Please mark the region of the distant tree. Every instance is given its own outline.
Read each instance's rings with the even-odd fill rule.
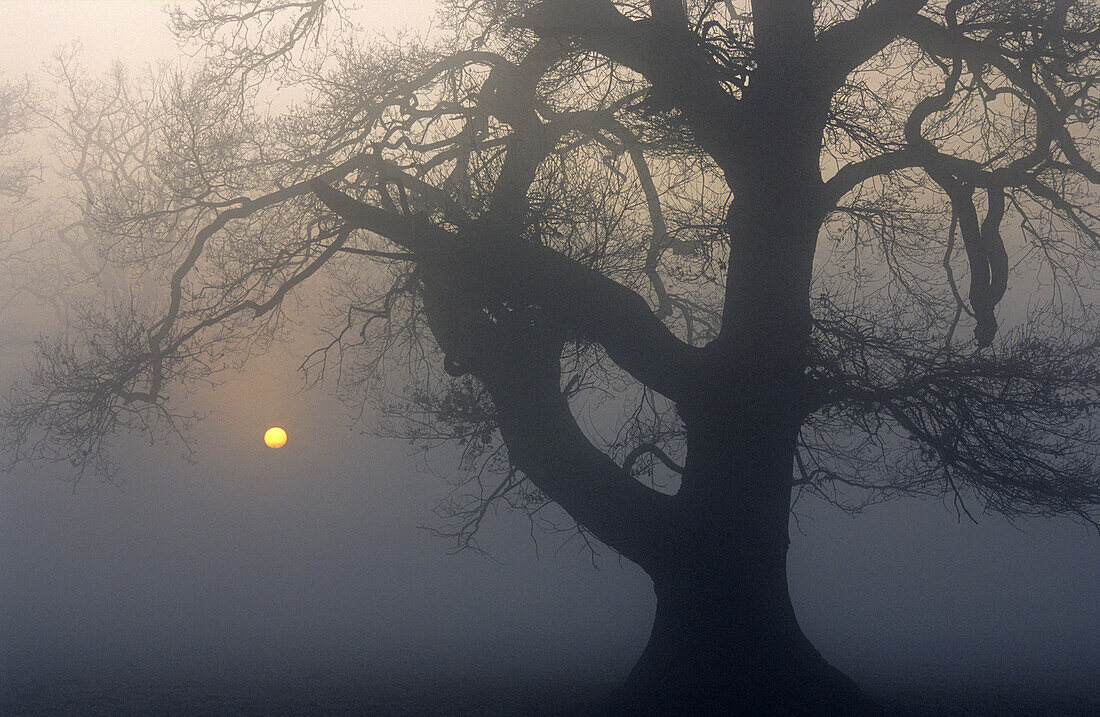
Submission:
[[[448,0],[429,38],[364,39],[323,2],[208,0],[172,13],[175,32],[207,49],[208,64],[196,73],[164,75],[155,91],[58,73],[67,95],[55,125],[83,182],[83,215],[109,265],[167,282],[159,300],[118,302],[41,347],[36,374],[13,392],[3,424],[9,453],[100,466],[114,430],[176,430],[165,392],[171,384],[214,376],[238,348],[278,336],[285,301],[306,282],[319,286],[338,317],[330,341],[302,365],[314,378],[338,364],[341,388],[373,399],[385,416],[380,430],[427,445],[456,442],[465,476],[444,507],[459,545],[470,546],[488,509],[507,502],[541,522],[557,506],[574,521],[581,540],[597,540],[642,567],[653,579],[658,609],[649,645],[606,708],[617,713],[657,712],[818,714],[875,711],[853,682],[824,661],[797,624],[787,589],[788,522],[793,498],[811,492],[850,510],[900,494],[938,495],[1007,515],[1067,515],[1095,526],[1100,495],[1100,353],[1094,266],[1100,255],[1096,118],[1100,103],[1100,8],[1075,0],[651,2]],[[1029,288],[999,332],[997,313],[1013,276]],[[957,335],[969,323],[977,345]]]
[[[32,127],[34,114],[35,98],[30,85],[24,82],[0,82],[0,158],[4,159],[0,167],[0,197],[22,197],[35,179],[35,164],[24,159],[20,160],[12,157],[21,149],[21,140]]]
[[[41,257],[29,235],[35,234],[41,222],[41,212],[27,199],[32,190],[40,184],[42,167],[28,141],[36,128],[40,112],[39,99],[29,81],[0,80],[0,316],[8,325],[0,337],[0,347],[16,342],[11,336],[12,308],[23,294],[34,293],[36,302],[50,303],[51,296],[36,291],[43,283],[26,280],[33,274],[49,274],[55,262],[40,262]]]

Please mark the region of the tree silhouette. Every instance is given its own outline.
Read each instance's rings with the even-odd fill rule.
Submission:
[[[4,420],[8,453],[101,467],[113,431],[177,429],[165,392],[171,384],[214,376],[236,349],[277,336],[285,301],[308,282],[338,302],[330,341],[302,364],[315,378],[337,364],[343,389],[376,397],[384,432],[424,444],[458,443],[464,477],[444,507],[458,545],[476,547],[476,531],[491,506],[506,502],[541,522],[558,505],[584,540],[596,539],[646,569],[659,600],[650,642],[607,709],[619,713],[677,710],[815,714],[874,710],[853,682],[826,663],[801,632],[787,592],[786,559],[791,498],[810,492],[851,510],[898,494],[938,495],[1008,515],[1067,515],[1095,526],[1100,494],[1097,418],[1100,374],[1093,266],[1100,254],[1094,123],[1100,100],[1100,10],[1074,0],[826,1],[448,0],[429,38],[364,39],[323,2],[208,1],[172,14],[175,32],[206,49],[207,63],[198,73],[92,82],[62,58],[55,76],[67,94],[53,122],[81,183],[82,219],[109,265],[166,283],[161,297],[86,310],[68,334],[42,344],[35,376],[13,392]],[[1028,289],[998,326],[997,311],[1014,276]],[[972,324],[976,346],[958,336],[958,326]],[[590,428],[618,418],[614,436]]]

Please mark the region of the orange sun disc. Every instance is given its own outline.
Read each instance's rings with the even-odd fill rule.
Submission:
[[[286,444],[287,440],[287,434],[285,430],[279,427],[272,427],[267,430],[264,435],[264,441],[267,446],[271,448],[279,448]]]

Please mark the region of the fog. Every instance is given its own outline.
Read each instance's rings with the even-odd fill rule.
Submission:
[[[258,665],[279,668],[340,664],[385,665],[420,659],[446,670],[464,664],[491,671],[546,666],[589,668],[602,677],[626,672],[645,644],[655,602],[645,574],[605,551],[594,563],[578,544],[543,535],[537,551],[524,517],[503,513],[493,517],[481,542],[489,556],[447,553],[449,544],[417,526],[440,526],[432,509],[449,487],[432,468],[403,444],[362,434],[346,406],[321,392],[298,392],[295,356],[289,348],[255,360],[245,373],[188,400],[213,413],[196,426],[194,464],[182,460],[180,447],[149,446],[139,438],[124,441],[117,451],[118,485],[89,478],[72,487],[63,468],[36,466],[2,478],[3,653],[9,669],[86,670],[96,668],[213,670],[219,666]],[[827,656],[855,672],[892,673],[899,681],[937,666],[963,678],[1089,682],[1100,665],[1096,536],[1070,521],[1020,521],[1015,528],[993,515],[972,524],[938,501],[903,501],[869,508],[857,518],[805,499],[798,507],[802,532],[793,529],[790,572],[795,603],[805,629]],[[276,452],[261,444],[267,425],[283,425],[291,438]]]
[[[118,449],[119,484],[87,478],[73,488],[63,470],[41,466],[4,476],[0,485],[1,645],[6,677],[17,684],[54,674],[198,675],[211,679],[229,672],[292,674],[315,671],[463,675],[506,684],[518,676],[565,673],[580,681],[611,683],[625,675],[645,644],[655,603],[647,576],[605,551],[594,563],[579,545],[543,535],[537,551],[524,518],[504,513],[492,517],[481,543],[490,556],[447,553],[449,544],[417,526],[440,526],[432,509],[449,486],[400,443],[361,434],[344,405],[321,392],[296,392],[295,355],[287,349],[254,361],[245,373],[188,400],[213,412],[194,429],[194,464],[183,461],[179,450],[128,440]],[[1041,693],[1091,690],[1100,664],[1096,535],[1069,521],[1020,521],[1015,528],[993,515],[972,524],[938,501],[904,501],[873,507],[854,519],[807,499],[799,505],[801,532],[792,531],[790,574],[795,605],[805,630],[829,660],[872,683],[916,688],[968,683],[1026,683]],[[261,435],[269,424],[286,426],[291,441],[276,452],[262,446]]]
[[[74,486],[64,465],[24,465],[0,478],[0,672],[9,692],[54,676],[188,674],[204,679],[234,671],[455,674],[507,685],[517,675],[570,675],[581,683],[610,684],[623,678],[645,645],[656,601],[645,573],[606,550],[594,558],[578,544],[553,535],[531,536],[523,515],[492,514],[479,541],[488,555],[448,552],[450,544],[423,529],[441,526],[432,509],[447,493],[448,458],[416,455],[402,442],[374,437],[349,407],[322,390],[302,391],[296,368],[311,339],[304,330],[297,341],[276,347],[216,388],[198,388],[180,401],[209,415],[194,426],[191,462],[180,444],[152,445],[140,436],[121,437],[113,456],[119,467],[115,483],[88,476]],[[1100,705],[1100,542],[1095,531],[1063,519],[1015,521],[978,513],[976,525],[939,500],[905,500],[874,506],[853,518],[808,497],[798,504],[790,551],[791,590],[804,630],[830,661],[870,684],[904,690],[977,680],[992,684],[1026,683],[1050,694],[1087,693]],[[93,68],[117,59],[135,65],[174,56],[176,50],[157,3],[24,3],[0,3],[0,70],[9,78],[35,69],[55,45],[79,39]],[[422,26],[430,3],[378,3],[363,3],[372,23]],[[287,428],[289,443],[277,451],[263,447],[262,431],[273,424]]]

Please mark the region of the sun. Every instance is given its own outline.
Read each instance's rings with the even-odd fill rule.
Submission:
[[[267,446],[271,448],[279,448],[286,444],[287,440],[287,434],[285,430],[279,427],[271,427],[264,433],[264,441]]]

